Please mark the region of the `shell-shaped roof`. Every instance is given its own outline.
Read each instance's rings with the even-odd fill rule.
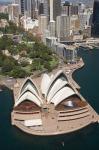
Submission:
[[[48,76],[47,74],[44,74],[41,82],[41,91],[43,95],[44,96],[45,96],[47,103],[48,104],[52,103],[56,106],[55,107],[60,104],[60,103],[68,98],[73,95],[77,95],[77,94],[74,89],[73,89],[68,81],[68,79],[64,73],[63,71],[59,71],[55,74],[57,75]],[[18,100],[15,102],[15,106],[17,106],[21,103],[26,100],[29,100],[33,102],[37,105],[41,107],[42,104],[45,103],[43,98],[41,101],[41,98],[39,96],[39,92],[37,88],[33,82],[32,79],[28,78],[27,78],[23,84],[21,88]]]
[[[33,82],[30,78],[27,78],[23,84],[20,90],[20,92],[19,97],[15,103],[15,108],[17,106],[24,101],[27,100],[34,102],[36,105],[41,106],[42,102],[42,101],[39,96],[39,93],[37,88]]]
[[[52,99],[51,98],[51,103],[54,103],[55,107],[56,106],[64,100],[69,97],[75,94],[75,93],[72,89],[68,87],[66,87],[62,88],[59,92],[58,91]]]
[[[31,78],[27,77],[29,78],[26,78],[26,79],[23,83],[20,89],[20,94],[26,89],[28,85],[31,85],[32,86],[34,90],[33,91],[39,95],[39,91],[35,84],[34,83]]]
[[[46,95],[48,87],[49,84],[51,80],[49,76],[46,74],[44,74],[41,82],[41,88],[42,94]]]
[[[62,79],[57,79],[57,80],[53,85],[49,92],[47,97],[47,101],[50,102],[54,95],[68,83],[67,81],[63,81]]]
[[[48,94],[56,80],[60,78],[63,80],[67,81],[68,80],[66,76],[62,70],[59,71],[55,74],[57,75],[54,75],[51,79],[51,81],[48,86],[47,91],[45,96],[47,100],[47,98]]]
[[[34,103],[38,106],[40,107],[41,106],[41,102],[40,101],[34,94],[29,91],[25,92],[17,101],[16,100],[15,107],[19,105],[21,103],[26,100],[28,100]]]

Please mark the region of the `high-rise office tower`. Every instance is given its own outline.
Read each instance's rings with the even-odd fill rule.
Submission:
[[[50,0],[50,21],[53,21],[53,0]]]
[[[61,0],[53,0],[53,19],[56,20],[56,17],[61,15]]]
[[[72,15],[78,15],[78,6],[76,5],[72,5],[71,12]]]
[[[35,0],[15,0],[15,3],[18,4],[19,4],[20,11],[20,15],[26,15],[28,17],[32,17],[33,18],[34,17],[35,5]]]
[[[48,0],[42,0],[40,1],[39,2],[39,15],[42,14],[43,14],[48,17],[49,15],[49,9]]]
[[[14,0],[13,2],[14,4],[18,4],[19,6],[19,14],[21,14],[21,0]]]
[[[50,14],[52,14],[53,14],[53,20],[56,20],[56,17],[59,16],[60,16],[61,12],[61,0],[40,0],[39,3],[39,7],[41,2],[43,6],[42,6],[44,14],[45,15],[49,17],[50,19]],[[53,3],[53,8],[52,6]],[[51,7],[51,8],[50,9],[50,7]],[[51,16],[52,16],[52,15],[51,15]]]
[[[49,14],[49,9],[48,0],[44,0],[44,13],[48,18]]]
[[[78,6],[78,13],[83,13],[86,7],[86,5],[82,3],[79,3]]]
[[[19,5],[17,4],[9,4],[8,7],[9,20],[12,21],[18,25],[19,21]]]
[[[54,4],[54,0],[50,0],[49,2],[51,3],[49,3],[50,9],[50,18],[49,27],[50,35],[51,37],[55,37],[55,22],[53,17],[54,17],[53,13],[54,15],[54,6],[53,8]]]
[[[56,35],[58,39],[58,41],[66,41],[70,35],[70,16],[64,15],[60,15],[62,16],[58,16],[56,22]]]
[[[99,37],[99,0],[95,0],[94,2],[93,11],[93,17],[92,21],[91,34],[93,37]]]
[[[39,15],[44,14],[44,3],[41,2],[39,5]]]
[[[47,29],[48,25],[48,20],[47,16],[43,15],[45,14],[40,14],[42,15],[39,15],[39,29],[42,34],[43,35]]]
[[[70,16],[71,12],[71,3],[67,1],[63,4],[62,9],[62,14],[69,16]]]
[[[71,3],[67,1],[63,4],[62,9],[62,14],[64,14],[68,16],[74,15],[78,15],[78,6]]]
[[[35,18],[35,14],[36,2],[35,0],[31,0],[31,18]]]
[[[20,0],[20,3],[21,15],[24,15],[25,13],[25,0]]]

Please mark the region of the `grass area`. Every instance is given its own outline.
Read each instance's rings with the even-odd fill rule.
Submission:
[[[52,60],[50,62],[50,66],[53,68],[57,67],[59,62],[58,57],[52,57]]]

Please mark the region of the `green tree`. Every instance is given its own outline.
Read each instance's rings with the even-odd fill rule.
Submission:
[[[4,19],[8,20],[9,18],[8,14],[2,13],[0,13],[0,19]]]
[[[20,67],[16,67],[11,71],[10,76],[13,76],[15,78],[23,78],[27,76],[28,75],[25,70],[24,70]]]

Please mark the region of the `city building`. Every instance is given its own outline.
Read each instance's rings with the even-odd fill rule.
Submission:
[[[75,5],[69,2],[70,1],[65,1],[65,2],[62,6],[62,14],[64,14],[68,16],[74,15],[78,15],[78,5],[75,4]]]
[[[8,13],[8,6],[4,5],[0,5],[0,13]]]
[[[39,15],[44,14],[44,3],[42,1],[39,5],[39,10],[38,13],[39,11]]]
[[[56,20],[56,17],[61,15],[61,0],[53,0],[53,19]]]
[[[39,29],[42,35],[43,36],[45,32],[48,28],[48,17],[46,15],[42,14],[40,15],[39,16],[39,20],[38,18],[39,24]]]
[[[84,13],[86,6],[84,5],[86,4],[80,3],[78,5],[78,11],[79,15],[80,13]]]
[[[34,18],[35,11],[35,7],[36,3],[35,5],[35,0],[15,0],[15,4],[19,4],[19,11],[21,16],[27,15],[25,16],[29,17]]]
[[[9,24],[7,20],[5,19],[0,19],[0,28],[6,28],[4,27],[9,26]]]
[[[60,43],[57,43],[56,47],[57,45],[56,52],[60,57],[61,58],[67,62],[68,63],[76,63],[77,61],[77,47],[74,45],[68,45]]]
[[[99,37],[99,0],[95,0],[94,3],[93,9],[93,13],[92,26],[90,27],[92,27],[91,31],[91,35],[94,37]]]
[[[73,41],[76,41],[74,42],[78,41],[82,41],[84,36],[87,37],[91,36],[89,34],[89,32],[85,31],[85,33],[81,34],[78,33],[73,35]]]
[[[55,37],[56,35],[56,31],[55,33],[56,29],[56,25],[54,20],[51,20],[49,23],[48,28],[50,33],[50,37]]]
[[[19,24],[19,5],[17,4],[9,4],[8,7],[9,20],[12,21],[17,25]]]
[[[79,16],[80,26],[80,30],[82,30],[83,31],[86,26],[89,26],[89,22],[88,13],[86,12],[82,13],[80,13]]]
[[[62,10],[61,14],[67,15],[67,16],[71,15],[71,3],[67,1],[65,1],[65,2],[62,6]]]
[[[45,44],[50,48],[52,48],[56,53],[57,49],[56,50],[57,47],[57,39],[58,38],[54,37],[47,36],[46,39]]]
[[[70,34],[70,16],[64,15],[60,15],[62,16],[58,16],[56,20],[56,36],[59,42],[60,41],[65,41],[69,38]]]
[[[42,11],[43,13],[43,14],[47,16],[49,19],[50,21],[50,16],[52,13],[53,17],[54,22],[55,21],[57,16],[59,16],[61,13],[61,0],[41,0],[39,3],[39,13],[40,15]]]
[[[21,130],[29,134],[36,135],[48,136],[51,135],[55,136],[56,135],[70,133],[81,129],[89,125],[94,123],[98,121],[98,116],[96,113],[83,97],[80,94],[71,82],[70,78],[62,71],[60,70],[56,73],[51,75],[45,74],[44,73],[42,77],[43,78],[39,77],[38,88],[37,86],[31,78],[27,78],[22,82],[20,79],[14,86],[14,94],[15,98],[13,110],[11,116],[12,125],[16,126],[17,127]],[[35,82],[37,81],[34,78]]]
[[[28,18],[24,16],[22,18],[21,16],[20,22],[22,27],[27,31],[28,31],[34,28],[34,27],[38,27],[38,20],[37,19],[33,19],[33,21],[29,16]]]
[[[70,29],[73,35],[74,35],[76,32],[77,34],[80,29],[80,21],[78,17],[78,15],[73,15],[71,16],[70,17]]]
[[[88,27],[83,30],[83,34],[84,40],[86,38],[90,38],[91,36],[91,26]]]
[[[76,46],[72,45],[65,45],[65,47],[63,53],[64,58],[65,58],[67,63],[76,63],[77,61],[77,50]]]

